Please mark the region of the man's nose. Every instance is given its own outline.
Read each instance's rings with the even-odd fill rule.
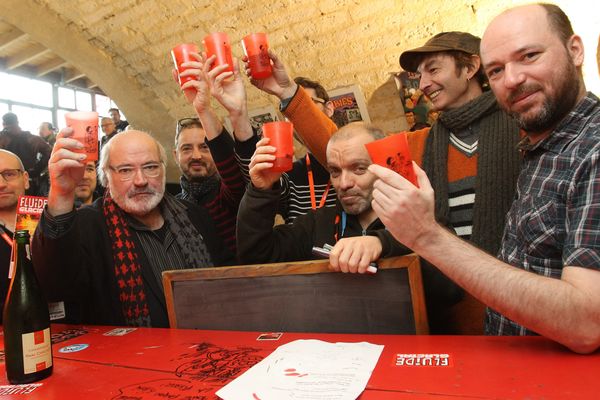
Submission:
[[[140,168],[136,168],[134,174],[133,181],[134,185],[139,186],[143,186],[147,185],[147,178],[143,172],[144,171]]]

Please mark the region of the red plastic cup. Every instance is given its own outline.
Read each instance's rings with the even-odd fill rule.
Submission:
[[[276,148],[275,154],[276,158],[273,163],[272,171],[285,172],[292,169],[293,155],[293,125],[291,122],[283,121],[277,121],[275,122],[269,122],[262,125],[263,136],[270,139],[269,145]]]
[[[66,125],[74,130],[72,138],[77,140],[84,145],[84,148],[74,152],[87,154],[86,162],[98,160],[98,119],[99,117],[97,112],[74,111],[65,114]]]
[[[401,175],[408,180],[414,185],[419,187],[412,163],[412,159],[409,148],[406,133],[397,133],[381,139],[365,144],[367,150],[373,163],[377,164],[390,169]]]
[[[203,40],[204,45],[207,55],[207,59],[213,55],[216,55],[216,59],[211,69],[217,66],[228,64],[229,68],[225,70],[227,71],[233,72],[233,61],[230,42],[227,34],[222,32],[208,34]]]
[[[252,78],[258,80],[265,79],[272,75],[272,68],[268,52],[268,44],[267,35],[264,33],[254,33],[244,37],[242,40],[242,45],[245,55],[248,57],[248,61]]]
[[[181,68],[181,64],[187,62],[192,61],[196,61],[191,55],[191,53],[198,53],[199,50],[196,44],[186,43],[188,44],[181,44],[177,46],[172,49],[171,54],[176,69],[178,74],[178,80],[181,87],[184,84],[189,81],[194,80],[194,77],[190,76],[181,77],[180,74],[188,68],[182,67]]]

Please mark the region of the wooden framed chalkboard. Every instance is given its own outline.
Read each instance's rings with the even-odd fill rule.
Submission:
[[[379,271],[372,275],[346,274],[330,271],[326,260],[169,271],[163,272],[163,281],[170,324],[174,328],[186,328],[224,330],[348,333],[413,334],[428,334],[428,329],[419,259],[416,254],[379,260]]]

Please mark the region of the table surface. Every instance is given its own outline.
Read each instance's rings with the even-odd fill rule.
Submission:
[[[385,346],[361,400],[412,399],[586,399],[597,398],[600,388],[600,352],[590,355],[578,355],[555,343],[540,337],[426,336],[285,333],[277,340],[259,341],[257,332],[206,331],[175,329],[139,328],[128,331],[116,327],[52,325],[54,373],[28,394],[10,394],[10,399],[144,399],[162,399],[201,400],[216,399],[214,392],[283,344],[298,339],[316,339],[332,342],[368,342]],[[0,385],[7,385],[3,361],[0,365]],[[434,355],[427,359],[431,365],[418,365],[424,354]],[[13,388],[1,387],[0,397],[6,396]]]

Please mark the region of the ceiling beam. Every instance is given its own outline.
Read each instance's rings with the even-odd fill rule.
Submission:
[[[55,58],[43,63],[37,67],[36,77],[41,77],[59,69],[68,65],[68,62],[60,58]]]
[[[7,32],[0,34],[0,52],[9,47],[20,39],[26,37],[27,34],[15,28]]]
[[[6,68],[9,70],[15,69],[35,59],[51,52],[51,50],[40,44],[36,44],[29,47],[15,55],[9,58],[6,64]]]
[[[64,75],[63,82],[64,83],[66,84],[77,80],[85,77],[86,75],[78,70],[74,69],[69,69],[71,70],[66,70]]]

